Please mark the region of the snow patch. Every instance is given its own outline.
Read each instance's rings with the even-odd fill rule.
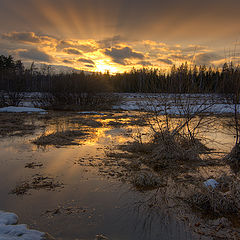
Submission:
[[[22,107],[18,107],[10,106],[8,107],[0,108],[0,112],[18,113],[46,113],[46,110],[45,110],[38,108]]]
[[[17,224],[18,220],[18,219],[17,215],[13,213],[9,213],[1,211],[0,212],[0,224],[10,225]]]
[[[14,225],[18,223],[18,219],[17,215],[13,213],[9,213],[1,211],[0,212],[0,239],[3,240],[43,240],[45,236],[45,233],[34,230],[32,230],[28,229],[26,225],[23,224],[19,225]]]
[[[219,183],[215,180],[213,179],[208,179],[208,180],[204,182],[205,187],[212,187],[213,189],[216,188]]]
[[[92,111],[84,111],[82,112],[78,112],[78,114],[85,114],[88,115],[86,114],[91,115],[104,115],[106,114]]]

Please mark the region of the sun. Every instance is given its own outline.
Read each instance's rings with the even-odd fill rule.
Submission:
[[[120,71],[119,70],[117,67],[113,66],[110,64],[106,63],[102,61],[98,61],[100,62],[96,63],[96,68],[95,68],[97,72],[105,73],[108,72],[111,74],[115,74]]]

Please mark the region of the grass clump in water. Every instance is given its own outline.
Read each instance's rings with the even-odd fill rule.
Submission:
[[[203,187],[198,188],[197,192],[193,193],[188,197],[187,201],[192,207],[208,214],[221,217],[224,216],[238,215],[240,208],[240,189],[239,184],[240,182],[238,178],[234,177],[229,177],[223,176],[218,179],[219,184],[216,188],[208,187]]]
[[[148,190],[152,189],[157,188],[162,185],[161,182],[160,177],[155,174],[149,171],[142,171],[138,173],[133,177],[133,178],[131,182],[137,189],[144,190]]]
[[[79,145],[79,143],[75,141],[78,139],[80,139],[88,135],[88,133],[84,131],[80,130],[76,130],[74,131],[66,130],[68,131],[57,132],[47,135],[43,135],[32,142],[35,144],[41,146],[45,146],[50,145],[58,147],[72,145]]]
[[[166,131],[159,134],[155,134],[151,140],[146,143],[134,142],[121,148],[130,152],[138,153],[140,160],[146,165],[156,171],[160,171],[167,168],[180,165],[185,162],[193,162],[201,160],[200,155],[203,152],[208,150],[199,140],[195,139],[194,141],[189,139],[183,135],[177,134],[173,135],[170,131]]]
[[[56,181],[53,178],[49,177],[45,177],[41,175],[37,174],[33,176],[33,178],[29,181],[25,181],[17,185],[10,193],[13,194],[19,195],[23,195],[28,193],[28,191],[35,189],[35,190],[39,190],[43,189],[48,190],[54,190],[58,188],[62,188],[63,186],[63,184]]]

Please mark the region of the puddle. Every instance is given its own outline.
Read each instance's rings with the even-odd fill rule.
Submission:
[[[43,129],[39,129],[33,134],[22,137],[14,136],[1,139],[0,146],[1,157],[0,162],[0,209],[16,213],[22,222],[26,223],[32,228],[49,233],[58,239],[70,240],[79,239],[94,239],[97,234],[102,234],[112,240],[133,240],[148,239],[152,240],[179,239],[194,239],[190,231],[184,224],[169,213],[168,209],[157,209],[149,207],[147,199],[152,192],[143,193],[134,190],[132,186],[114,174],[114,164],[111,160],[112,174],[104,174],[109,156],[105,153],[111,148],[134,140],[131,134],[146,133],[143,138],[147,139],[148,128],[142,124],[130,126],[129,121],[134,118],[135,112],[111,114],[97,115],[78,116],[74,115],[61,116],[57,118],[45,116],[37,120],[39,126],[47,126]],[[55,147],[50,145],[38,146],[32,142],[43,134],[49,135],[59,131],[87,130],[92,133],[81,140],[81,144]],[[233,136],[223,132],[216,134],[209,133],[208,137],[221,143],[218,150],[227,151],[231,148],[234,142]],[[21,189],[22,184],[27,187],[27,194],[16,194],[17,187]],[[207,175],[211,175],[203,167],[198,171],[203,171]],[[91,121],[91,125],[86,124],[88,117]],[[211,140],[207,143],[211,148]],[[120,154],[120,159],[126,156]],[[115,125],[114,122],[121,122]]]

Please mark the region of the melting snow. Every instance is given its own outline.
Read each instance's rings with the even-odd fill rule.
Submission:
[[[209,179],[203,183],[205,184],[204,185],[207,187],[212,187],[213,189],[216,188],[219,183],[215,180],[213,179]]]
[[[46,113],[46,110],[45,110],[38,108],[22,107],[18,107],[10,106],[8,107],[0,108],[0,112],[4,112],[19,113],[36,113],[34,112],[39,113]]]
[[[3,240],[43,240],[45,235],[46,234],[38,231],[28,229],[26,225],[22,224],[20,225],[16,225],[18,221],[18,219],[17,215],[13,213],[9,213],[1,211],[0,212],[0,239]]]

